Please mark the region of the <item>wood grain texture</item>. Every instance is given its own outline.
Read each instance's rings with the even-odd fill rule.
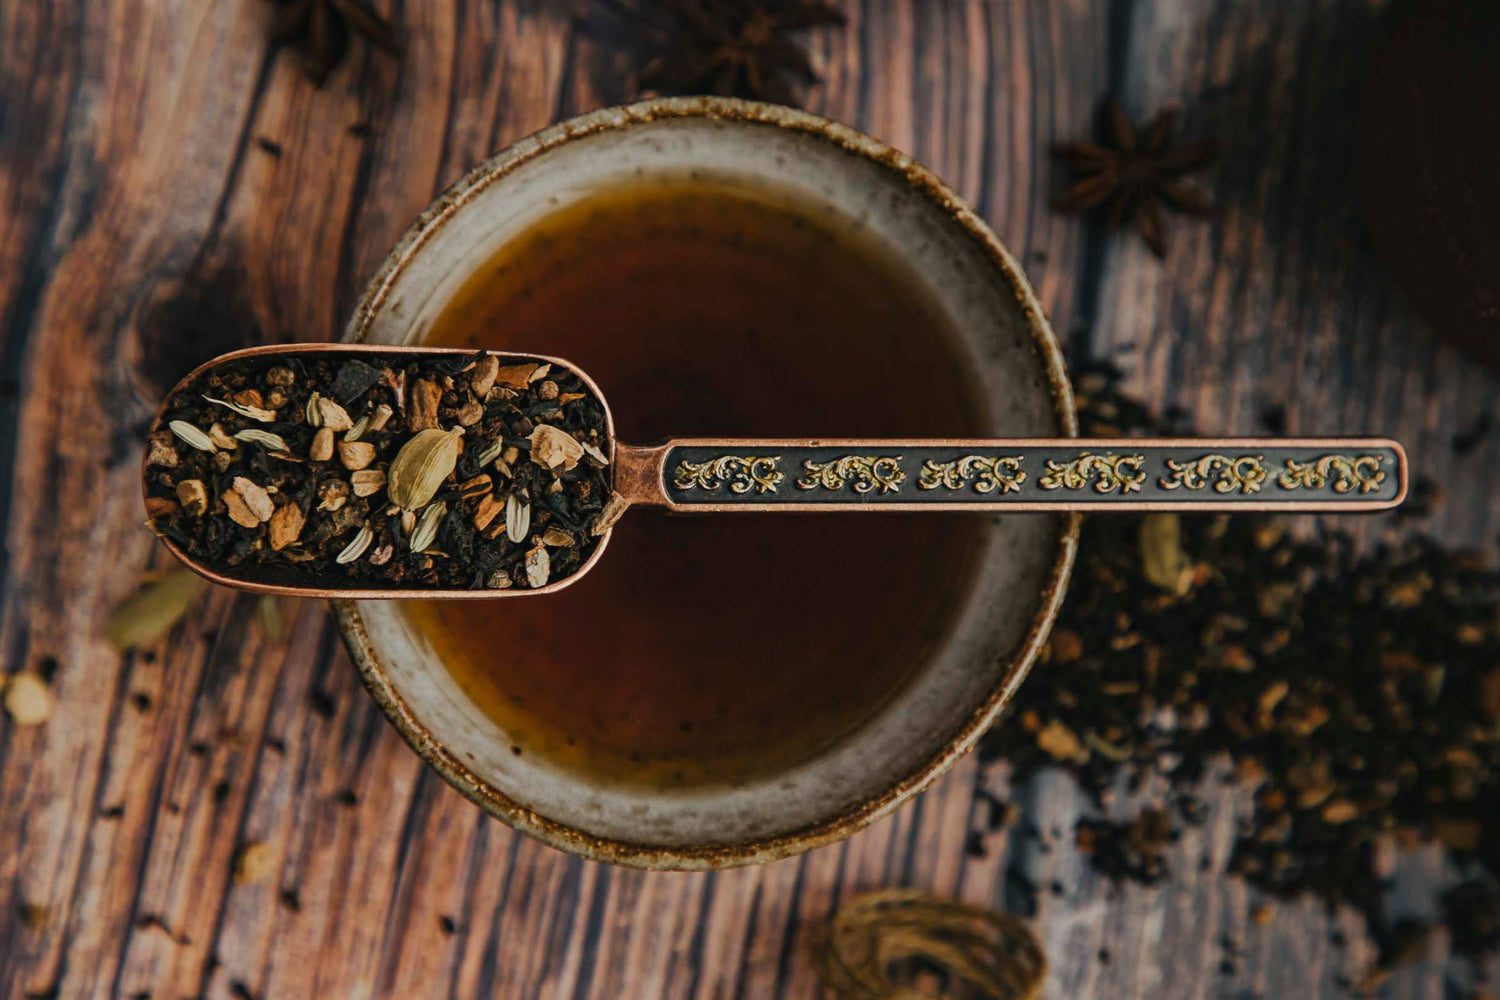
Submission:
[[[0,1],[0,348],[0,648],[6,670],[52,670],[58,708],[45,726],[22,729],[0,716],[0,997],[94,997],[764,998],[817,996],[812,940],[834,907],[859,890],[899,884],[1018,910],[1039,887],[1038,927],[1053,963],[1050,998],[1339,997],[1372,956],[1358,919],[1309,901],[1278,906],[1269,924],[1253,923],[1254,893],[1221,875],[1245,800],[1227,788],[1209,797],[1209,819],[1175,847],[1172,879],[1158,887],[1110,886],[1070,846],[1082,799],[1060,774],[1010,790],[1004,768],[966,760],[915,802],[846,843],[763,868],[700,875],[635,873],[583,862],[542,847],[489,820],[420,766],[365,696],[321,607],[289,605],[285,632],[268,636],[252,599],[220,592],[155,646],[121,658],[100,637],[111,609],[164,557],[141,527],[135,462],[156,395],[199,360],[242,344],[332,337],[386,248],[432,196],[484,156],[557,118],[626,98],[617,41],[591,12],[544,0],[385,0],[409,42],[400,64],[356,50],[321,91],[263,41],[272,8],[262,0]],[[982,211],[1023,264],[1071,351],[1113,359],[1145,399],[1192,408],[1203,432],[1259,433],[1265,408],[1283,406],[1293,433],[1376,432],[1404,439],[1419,473],[1447,484],[1450,501],[1426,526],[1454,542],[1488,546],[1500,513],[1491,473],[1500,441],[1456,456],[1449,437],[1497,407],[1497,381],[1442,346],[1416,321],[1362,244],[1351,194],[1360,61],[1384,4],[1361,0],[845,0],[848,27],[811,39],[825,78],[806,105],[892,141],[931,165]],[[1207,177],[1224,209],[1211,223],[1175,223],[1165,264],[1131,238],[1051,212],[1050,142],[1088,132],[1098,97],[1113,91],[1139,116],[1177,100],[1191,107],[1186,132],[1220,135],[1228,153]],[[1474,976],[1435,938],[1426,959],[1385,986],[1387,997],[1437,997]],[[1445,863],[1432,852],[1390,859],[1395,909],[1420,913]],[[984,789],[1016,798],[1040,834],[977,833],[983,857],[964,850],[985,819]],[[261,879],[235,879],[235,859],[248,844],[265,844],[273,863]],[[1123,816],[1153,788],[1114,801]],[[1391,519],[1368,519],[1365,534],[1394,530]]]

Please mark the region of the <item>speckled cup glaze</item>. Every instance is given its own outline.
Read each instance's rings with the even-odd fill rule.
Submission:
[[[992,516],[946,639],[904,690],[861,730],[812,761],[742,787],[675,790],[617,786],[557,769],[541,758],[512,756],[506,734],[470,701],[394,603],[341,601],[333,604],[342,633],[367,687],[409,744],[456,788],[494,816],[554,847],[594,859],[645,868],[706,869],[772,861],[841,839],[888,812],[928,784],[971,748],[1020,683],[1053,623],[1073,558],[1078,528],[1077,515]],[[786,108],[729,100],[692,98],[658,100],[591,113],[540,131],[489,159],[440,196],[404,235],[370,283],[344,334],[344,340],[389,344],[420,343],[447,300],[496,248],[560,205],[618,181],[691,170],[776,184],[863,225],[908,261],[947,311],[986,399],[984,434],[995,436],[1075,436],[1076,418],[1065,370],[1053,333],[1018,266],[983,222],[931,173],[896,150],[840,124]]]

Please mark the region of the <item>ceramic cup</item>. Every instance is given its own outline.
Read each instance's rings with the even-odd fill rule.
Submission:
[[[395,602],[335,602],[336,617],[365,684],[409,744],[457,789],[501,820],[558,848],[595,859],[648,868],[708,869],[775,860],[845,837],[915,794],[970,749],[1022,680],[1053,622],[1072,561],[1078,527],[1076,515],[1009,515],[987,519],[969,579],[945,637],[909,683],[859,730],[812,760],[739,787],[666,789],[614,785],[511,754],[506,734],[467,697]],[[840,124],[782,107],[693,97],[660,100],[591,113],[534,134],[480,165],[432,203],[386,258],[346,328],[344,340],[386,344],[419,344],[448,299],[498,247],[562,204],[623,180],[696,170],[778,186],[859,223],[905,261],[947,312],[972,372],[985,393],[982,434],[994,436],[1074,436],[1077,424],[1063,362],[1042,310],[1016,264],[986,225],[932,174],[896,150]]]

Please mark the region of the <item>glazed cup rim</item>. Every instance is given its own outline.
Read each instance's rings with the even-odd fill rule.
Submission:
[[[406,742],[453,787],[491,815],[550,846],[584,857],[642,869],[705,870],[762,863],[789,857],[842,839],[884,816],[930,784],[969,751],[1009,701],[1046,640],[1060,607],[1077,547],[1081,515],[1059,514],[1055,550],[1038,607],[1017,647],[1006,660],[992,689],[962,724],[926,761],[884,789],[822,820],[791,831],[727,844],[664,846],[601,837],[537,813],[473,772],[410,710],[379,660],[355,600],[330,601],[344,642],[367,690]],[[1065,363],[1050,324],[1018,265],[984,221],[931,171],[896,149],[850,127],[808,112],[763,103],[729,98],[692,97],[655,99],[593,111],[542,129],[484,160],[437,197],[403,234],[371,279],[341,335],[344,342],[363,342],[386,297],[429,240],[481,192],[529,162],[566,143],[592,135],[670,119],[698,119],[783,128],[820,138],[886,169],[937,207],[978,245],[1016,299],[1045,373],[1061,435],[1077,436],[1077,417]]]

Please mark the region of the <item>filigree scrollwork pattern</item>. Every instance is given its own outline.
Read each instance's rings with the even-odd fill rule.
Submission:
[[[1278,475],[1277,482],[1284,489],[1320,489],[1329,484],[1336,493],[1349,493],[1357,488],[1360,493],[1375,492],[1383,482],[1386,474],[1380,468],[1382,457],[1377,455],[1350,456],[1330,454],[1305,462],[1287,459],[1284,470]]]
[[[1084,452],[1072,461],[1062,462],[1046,461],[1046,471],[1037,482],[1043,490],[1065,489],[1082,490],[1092,481],[1095,492],[1105,494],[1117,491],[1124,493],[1139,492],[1147,477],[1141,466],[1145,459],[1143,455],[1096,454]]]
[[[823,462],[804,460],[803,465],[807,475],[795,481],[800,490],[824,489],[841,490],[851,481],[854,492],[863,494],[875,491],[886,493],[898,491],[907,476],[900,466],[901,456],[865,456],[849,455]]]
[[[782,456],[739,456],[725,455],[703,462],[680,461],[674,473],[673,486],[681,490],[700,489],[706,491],[716,491],[727,485],[729,490],[737,494],[745,494],[753,490],[759,494],[774,493],[784,480],[784,474],[775,467]]]
[[[1264,456],[1256,455],[1228,456],[1221,454],[1209,454],[1195,460],[1177,461],[1166,459],[1165,463],[1169,474],[1158,478],[1162,489],[1173,490],[1180,488],[1196,491],[1211,486],[1214,491],[1221,494],[1235,493],[1250,494],[1259,492],[1268,474],[1263,462]]]
[[[1022,456],[993,456],[967,455],[947,462],[925,461],[919,475],[918,486],[924,490],[938,489],[957,490],[964,488],[973,479],[973,489],[982,495],[998,489],[1001,493],[1018,492],[1028,476],[1021,469]]]

